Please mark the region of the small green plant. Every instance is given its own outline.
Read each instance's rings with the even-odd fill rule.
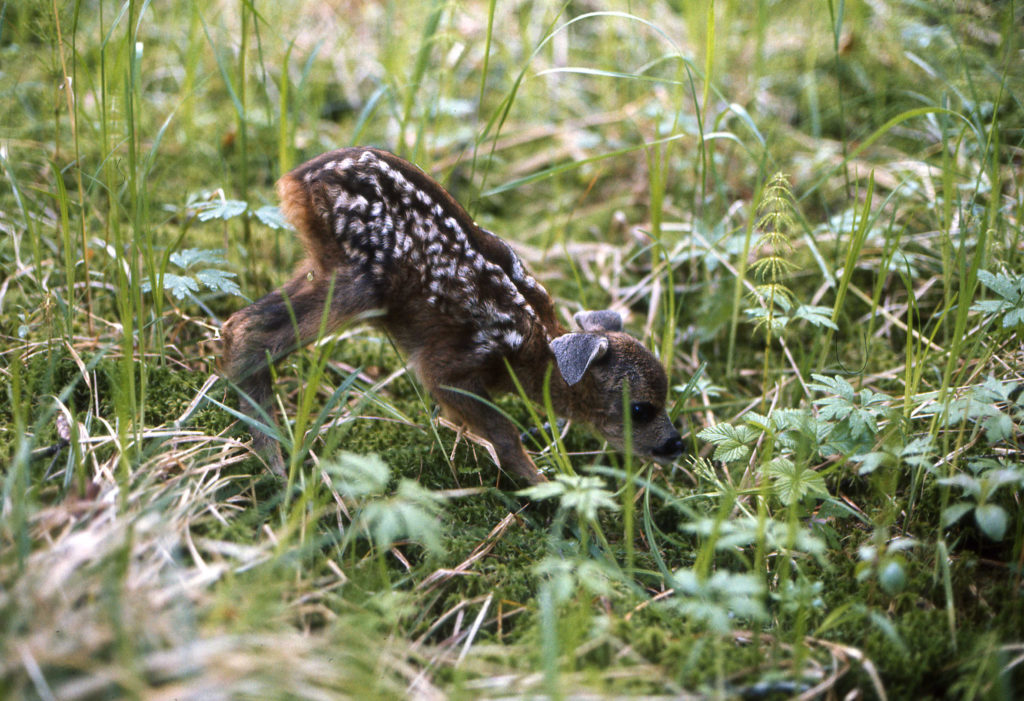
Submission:
[[[562,605],[571,600],[581,588],[588,593],[595,596],[610,597],[614,595],[621,573],[611,567],[605,562],[586,557],[567,558],[548,556],[539,561],[533,568],[534,573],[544,580],[542,586],[551,587],[552,601],[557,605]]]
[[[198,248],[189,248],[179,251],[172,251],[163,264],[159,278],[162,288],[179,301],[188,298],[199,303],[195,295],[202,289],[242,297],[241,289],[233,279],[236,274],[212,266],[226,265],[222,250],[206,250]],[[219,189],[215,194],[201,193],[190,196],[184,210],[186,215],[194,215],[201,223],[216,220],[227,221],[241,217],[248,221],[254,218],[272,230],[292,228],[283,217],[278,207],[269,205],[253,208],[247,202],[225,198]],[[141,280],[141,290],[146,293],[151,292],[154,286],[151,278],[147,276]],[[166,272],[166,266],[168,262],[177,268],[177,272]]]
[[[755,328],[764,328],[767,346],[793,321],[802,319],[814,326],[838,329],[830,317],[832,311],[827,307],[798,304],[794,293],[785,283],[785,278],[797,268],[789,257],[792,250],[792,241],[796,227],[795,215],[796,205],[788,178],[782,173],[776,173],[766,186],[757,209],[758,219],[755,227],[762,232],[755,245],[758,249],[765,249],[768,253],[756,260],[751,267],[759,281],[747,295],[753,305],[744,312],[755,322]]]
[[[793,293],[782,280],[797,266],[786,256],[792,250],[791,233],[796,227],[794,216],[795,204],[787,177],[781,173],[776,173],[767,184],[757,208],[758,219],[755,227],[762,232],[754,246],[767,249],[767,254],[754,262],[751,269],[760,281],[747,296],[756,306],[746,310],[747,315],[755,320],[755,328],[764,327],[766,344],[770,345],[772,337],[780,333],[786,324],[785,314],[795,306]]]
[[[884,592],[893,596],[904,590],[906,583],[906,560],[902,553],[918,545],[917,541],[911,538],[901,537],[885,540],[884,531],[880,529],[876,533],[874,542],[863,544],[858,551],[859,561],[855,569],[856,581],[863,582],[875,577]]]
[[[600,477],[557,474],[554,480],[531,486],[518,492],[522,496],[539,501],[555,498],[559,499],[559,507],[561,511],[571,512],[584,522],[589,523],[596,521],[598,509],[618,510],[619,506],[612,494],[605,487],[604,481]]]
[[[897,467],[901,465],[905,465],[915,469],[931,470],[933,468],[935,451],[933,438],[929,433],[906,441],[906,437],[896,433],[891,440],[884,441],[876,450],[864,453],[858,453],[850,456],[851,461],[859,464],[858,475],[867,475],[877,470],[881,467]]]
[[[972,438],[986,443],[989,449],[1006,455],[972,457],[966,461],[967,468],[938,480],[941,485],[959,488],[961,498],[945,508],[941,516],[941,527],[949,528],[973,511],[977,526],[989,538],[996,541],[1002,540],[1008,528],[1009,515],[1004,507],[992,502],[996,494],[1005,487],[1024,484],[1024,465],[1011,458],[1020,451],[1021,433],[1024,423],[1024,395],[1021,391],[1021,383],[1013,381],[1001,381],[990,375],[979,385],[969,388],[956,398],[950,401],[944,415],[944,424],[949,427],[970,425]],[[925,407],[929,415],[942,415],[940,406],[936,404]]]
[[[444,552],[439,518],[444,498],[425,489],[415,482],[407,479],[400,480],[394,496],[386,497],[385,492],[391,478],[391,471],[387,464],[376,455],[361,455],[342,451],[330,461],[324,464],[324,468],[338,494],[362,502],[353,518],[353,529],[348,533],[366,534],[380,552],[384,552],[400,539],[408,539],[423,545],[430,553],[439,554]]]
[[[752,411],[743,416],[743,423],[738,425],[723,423],[707,427],[698,434],[699,438],[715,445],[714,459],[729,463],[741,463],[748,460],[759,440],[766,435],[770,437],[773,448],[778,453],[765,459],[765,471],[771,482],[772,493],[786,506],[795,504],[807,498],[823,498],[829,496],[823,476],[810,467],[810,460],[820,456],[825,450],[825,442],[835,427],[832,423],[817,419],[804,409],[777,409],[767,416]]]
[[[833,423],[833,427],[829,434],[829,443],[845,455],[870,449],[879,430],[879,420],[888,415],[892,400],[888,395],[863,388],[859,392],[841,376],[837,375],[831,378],[818,374],[811,374],[816,383],[808,384],[809,389],[829,395],[812,401],[819,407],[819,420]]]
[[[222,292],[229,295],[242,296],[241,289],[234,280],[235,273],[212,267],[195,268],[199,266],[214,266],[227,264],[222,251],[190,248],[180,251],[176,251],[170,254],[169,261],[181,272],[177,273],[165,272],[162,277],[162,288],[178,300],[189,298],[195,299],[195,295],[202,288],[215,292]],[[142,292],[150,293],[153,287],[150,277],[145,277],[141,284]]]
[[[950,477],[940,479],[939,484],[958,487],[965,498],[946,507],[942,512],[941,521],[944,528],[950,527],[973,510],[976,524],[987,537],[995,541],[1001,541],[1006,533],[1010,517],[1006,509],[992,501],[997,491],[1004,487],[1024,485],[1024,467],[1020,463],[1003,461],[990,458],[981,458],[967,462],[970,472],[960,472]]]
[[[589,548],[590,533],[594,532],[601,541],[603,537],[597,519],[599,509],[605,509],[616,512],[620,508],[612,493],[606,489],[604,480],[599,477],[578,475],[557,474],[552,481],[541,483],[519,491],[519,495],[538,501],[557,498],[559,502],[556,523],[561,524],[569,514],[574,515],[581,537],[581,551],[586,553]]]
[[[753,450],[753,446],[761,433],[758,429],[745,423],[737,425],[726,423],[720,423],[708,427],[697,433],[700,439],[715,445],[714,459],[720,461],[728,463],[743,462],[749,457]]]
[[[222,192],[218,191],[213,196],[203,193],[190,199],[186,207],[194,211],[199,221],[204,222],[215,220],[229,221],[236,218],[243,217],[248,220],[254,219],[272,229],[290,229],[291,225],[284,218],[278,206],[268,205],[255,207],[244,201],[225,198]]]
[[[1004,442],[1016,450],[1024,421],[1024,394],[1021,383],[1011,381],[1003,382],[990,375],[981,385],[972,388],[963,395],[951,401],[946,415],[947,425],[954,426],[966,421],[975,425],[977,430],[984,431],[985,437],[991,447]]]
[[[994,274],[984,270],[979,270],[977,274],[978,279],[984,286],[997,295],[998,299],[980,301],[975,303],[971,307],[971,311],[979,312],[1000,319],[1000,326],[1005,329],[1013,329],[1024,325],[1024,275]]]
[[[819,498],[829,497],[829,493],[822,475],[802,462],[798,463],[787,457],[777,456],[769,462],[767,472],[772,481],[773,492],[783,504],[788,505],[797,503],[811,496]]]
[[[673,572],[670,581],[675,594],[664,602],[664,606],[684,616],[690,621],[701,623],[714,632],[725,634],[733,629],[735,619],[746,621],[761,621],[767,616],[764,602],[765,588],[763,582],[757,577],[751,574],[717,570],[706,578],[700,577],[692,568],[682,568]]]
[[[805,556],[820,559],[826,552],[826,543],[808,528],[781,521],[765,516],[744,515],[720,521],[713,518],[698,518],[680,525],[680,529],[712,542],[714,549],[723,552],[736,552],[762,541],[767,549],[784,553],[790,557]]]

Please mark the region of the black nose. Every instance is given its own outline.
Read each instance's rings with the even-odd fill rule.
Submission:
[[[677,433],[660,446],[656,448],[652,451],[654,456],[658,458],[673,459],[677,457],[683,452],[684,446],[681,436]]]

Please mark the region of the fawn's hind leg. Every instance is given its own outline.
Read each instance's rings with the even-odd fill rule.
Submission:
[[[378,308],[377,297],[366,277],[342,270],[332,276],[302,268],[294,278],[280,288],[235,313],[222,324],[221,334],[224,340],[223,372],[242,391],[241,408],[245,414],[262,421],[267,417],[272,421],[275,415],[272,394],[270,364],[315,340],[319,335],[330,333],[355,316]],[[272,471],[283,476],[285,468],[279,445],[270,435],[253,430],[253,449],[267,460]]]

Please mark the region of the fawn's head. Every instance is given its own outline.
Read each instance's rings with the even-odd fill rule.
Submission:
[[[684,443],[665,411],[668,382],[664,369],[651,352],[632,336],[622,331],[622,320],[618,312],[605,311],[579,312],[574,318],[581,332],[564,334],[552,340],[550,346],[561,374],[572,392],[578,392],[585,400],[577,403],[577,416],[589,423],[620,451],[626,448],[624,405],[624,395],[628,393],[629,423],[631,427],[630,448],[634,454],[664,463],[671,462],[682,453]]]

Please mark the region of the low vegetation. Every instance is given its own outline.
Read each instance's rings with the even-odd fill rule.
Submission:
[[[0,3],[0,376],[0,697],[48,699],[601,696],[650,695],[684,698],[1015,698],[1024,687],[1024,275],[1024,7],[1015,2],[579,2],[265,3],[261,2]],[[545,409],[502,398],[553,481],[524,491],[494,468],[486,447],[444,425],[388,340],[357,325],[287,360],[276,382],[292,479],[278,482],[251,452],[235,394],[217,374],[220,321],[286,279],[300,252],[273,199],[275,177],[318,152],[353,143],[382,146],[416,162],[446,185],[484,226],[511,240],[564,312],[613,306],[666,364],[672,381],[669,406],[688,443],[686,456],[665,469],[615,454],[579,425],[549,436]]]

